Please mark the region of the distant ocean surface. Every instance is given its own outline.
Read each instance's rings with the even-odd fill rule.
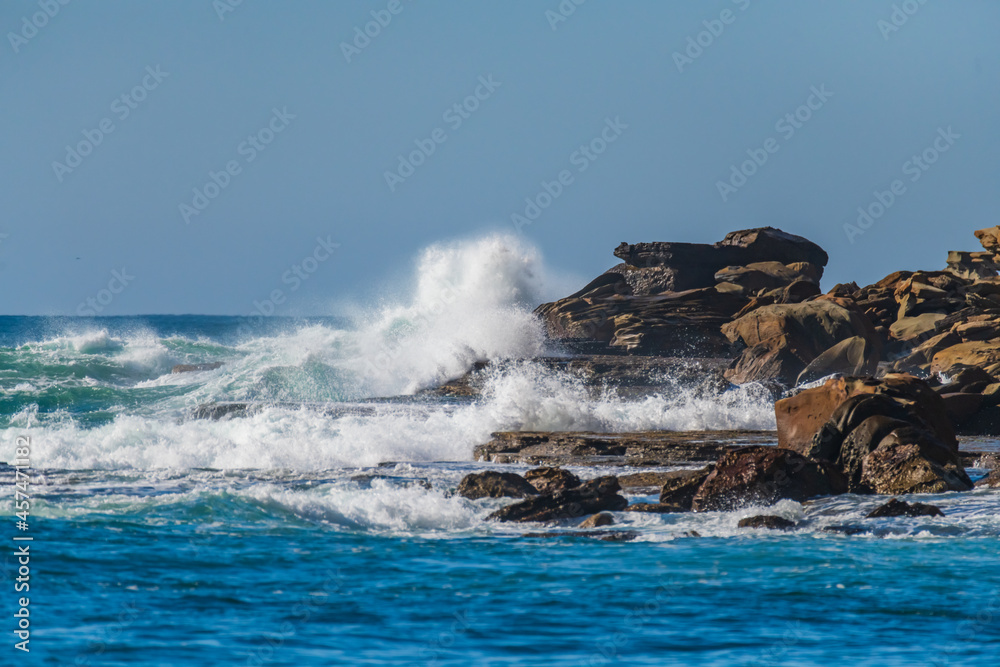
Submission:
[[[985,490],[920,498],[940,506],[947,517],[879,520],[858,536],[825,532],[827,526],[859,524],[880,499],[844,496],[802,505],[785,500],[769,511],[802,521],[789,534],[736,528],[738,520],[758,511],[670,515],[622,513],[618,523],[640,533],[633,543],[524,536],[536,528],[484,520],[503,500],[467,500],[451,493],[464,474],[485,467],[472,461],[472,449],[498,430],[772,429],[774,411],[766,394],[749,388],[713,395],[685,390],[664,377],[664,393],[631,401],[610,392],[595,398],[580,383],[528,361],[549,351],[529,309],[543,297],[544,269],[530,253],[512,254],[488,243],[426,252],[407,301],[375,304],[346,318],[163,316],[108,318],[0,317],[0,423],[5,461],[13,462],[16,436],[31,438],[31,654],[14,651],[14,585],[3,595],[8,626],[2,664],[113,665],[997,665],[1000,652],[1000,491]],[[477,359],[523,359],[490,377],[481,398],[441,398],[421,391],[462,373]],[[249,401],[269,406],[251,417],[218,421],[191,419],[196,405],[221,401]],[[170,373],[175,364],[223,363],[212,371]],[[7,499],[13,500],[14,471],[0,468]],[[9,583],[18,575],[12,547],[3,560]],[[603,471],[573,468],[586,479]]]

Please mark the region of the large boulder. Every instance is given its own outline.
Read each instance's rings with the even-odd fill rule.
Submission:
[[[944,402],[925,381],[906,374],[888,374],[881,379],[849,377],[832,378],[821,386],[802,391],[790,397],[776,401],[775,409],[779,446],[802,452],[811,452],[813,438],[830,419],[839,406],[853,396],[863,394],[877,394],[887,396],[908,409],[908,414],[923,421],[935,436],[957,452],[957,441]]]
[[[863,370],[873,368],[880,360],[881,344],[872,324],[851,300],[833,297],[822,297],[803,303],[766,306],[748,313],[722,327],[722,331],[731,342],[744,344],[747,348],[727,372],[727,379],[737,384],[755,381],[775,381],[793,385],[810,363],[827,352],[827,360],[842,360],[853,356]],[[860,353],[855,350],[848,352],[836,345],[855,338],[862,338],[865,342]]]
[[[728,511],[755,505],[770,505],[782,499],[801,501],[814,497],[844,492],[842,480],[827,467],[789,450],[764,446],[753,446],[733,451],[720,458],[714,470],[710,473],[693,498],[692,507],[695,511]]]
[[[819,460],[832,462],[845,479],[848,491],[859,493],[899,494],[965,490],[971,487],[958,452],[957,441],[945,401],[924,381],[905,375],[888,375],[882,379],[835,378],[822,385],[775,403],[779,445]]]
[[[489,519],[520,522],[541,521],[576,518],[605,511],[621,511],[628,505],[628,501],[618,493],[620,489],[617,479],[611,475],[587,481],[575,488],[539,495],[507,506],[489,515]]]
[[[485,471],[481,473],[473,473],[468,475],[461,480],[457,491],[459,495],[473,500],[486,497],[495,498],[509,497],[516,498],[523,498],[532,496],[538,493],[535,487],[530,484],[527,480],[517,474],[508,472]]]

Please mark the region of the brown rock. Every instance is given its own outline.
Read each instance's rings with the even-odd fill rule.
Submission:
[[[1000,228],[996,226],[975,231],[974,234],[986,250],[996,253],[1000,252]]]
[[[577,476],[570,472],[558,467],[542,467],[530,470],[524,474],[524,478],[540,493],[550,493],[580,486],[581,481]]]
[[[987,341],[975,341],[957,344],[937,352],[932,359],[931,368],[932,373],[946,373],[955,365],[972,366],[978,366],[994,377],[1000,376],[1000,339]]]
[[[798,377],[795,384],[799,385],[814,381],[837,373],[855,376],[865,376],[874,374],[878,365],[878,355],[874,344],[862,336],[856,336],[836,344],[811,361]]]
[[[890,334],[894,339],[902,341],[907,341],[915,339],[935,330],[936,324],[947,316],[943,313],[925,313],[911,317],[905,317],[896,321],[890,328]]]
[[[578,528],[595,528],[612,525],[616,523],[612,515],[607,512],[600,512],[589,517],[579,524]]]
[[[475,500],[486,497],[495,498],[507,497],[518,498],[530,497],[537,494],[537,490],[522,477],[514,473],[491,471],[485,471],[481,473],[472,473],[463,478],[458,487],[457,493],[466,498]]]
[[[873,325],[850,300],[823,296],[804,303],[766,306],[753,311],[723,326],[722,331],[729,340],[745,344],[748,348],[727,373],[727,379],[738,384],[753,381],[775,380],[789,384],[793,383],[810,362],[840,342],[856,337],[862,337],[872,343],[871,356],[865,363],[877,365],[881,352]]]
[[[906,374],[889,374],[880,379],[860,378],[833,378],[821,386],[800,392],[794,396],[777,401],[775,405],[779,447],[800,451],[810,451],[813,437],[826,423],[841,404],[852,396],[863,394],[883,394],[907,406],[913,406],[910,412],[920,418],[937,438],[957,451],[957,441],[943,401],[924,381]]]
[[[692,505],[694,511],[732,510],[751,505],[769,505],[784,498],[800,501],[813,497],[842,492],[826,468],[792,451],[771,447],[749,447],[731,452],[723,456],[695,495]]]

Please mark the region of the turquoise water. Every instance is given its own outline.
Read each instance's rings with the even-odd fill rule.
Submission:
[[[447,402],[419,393],[469,347],[414,339],[421,327],[396,313],[374,324],[327,319],[303,321],[272,318],[243,329],[238,318],[179,317],[82,319],[0,318],[0,426],[8,462],[18,435],[32,439],[31,654],[15,652],[10,632],[2,664],[106,665],[996,665],[1000,643],[1000,491],[988,490],[920,498],[943,508],[945,518],[863,519],[878,500],[849,496],[801,504],[785,501],[766,511],[797,520],[800,528],[785,534],[739,529],[738,519],[762,511],[676,515],[616,514],[617,530],[634,532],[634,541],[608,542],[574,536],[531,537],[533,531],[569,532],[569,527],[498,525],[484,519],[502,500],[469,501],[451,493],[463,475],[482,466],[471,461],[471,447],[503,428],[769,428],[770,404],[751,390],[707,396],[665,383],[664,395],[638,401],[588,393],[579,384],[527,363],[490,378],[482,398]],[[190,419],[191,408],[205,401],[259,400],[272,406],[251,417],[217,422]],[[9,547],[4,553],[8,630],[13,630],[15,560]],[[171,375],[173,364],[223,361],[218,370]],[[13,496],[13,471],[0,468],[6,498]],[[332,416],[317,409],[332,402],[342,407]],[[444,347],[450,356],[434,357],[428,350]],[[584,478],[603,471],[574,468]],[[825,528],[855,526],[850,535]]]

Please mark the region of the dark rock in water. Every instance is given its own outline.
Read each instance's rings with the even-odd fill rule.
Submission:
[[[651,471],[618,475],[617,477],[622,488],[636,494],[643,492],[650,495],[654,491],[658,493],[664,484],[676,476],[676,471],[672,472],[656,472]]]
[[[615,524],[615,520],[611,514],[607,512],[600,512],[589,517],[579,524],[578,528],[596,528]]]
[[[692,505],[693,511],[729,511],[752,505],[770,505],[781,499],[803,501],[809,498],[834,494],[842,492],[841,481],[827,468],[792,451],[771,447],[755,446],[730,452],[721,458],[695,495]]]
[[[919,493],[942,493],[948,491],[968,491],[973,485],[962,465],[960,457],[929,433],[912,427],[904,427],[895,430],[880,443],[877,449],[863,459],[861,483],[871,488],[876,493],[887,495],[903,495]]]
[[[683,506],[683,505],[659,503],[635,503],[626,507],[624,511],[630,512],[649,513],[681,513],[690,511],[690,505]]]
[[[657,431],[630,433],[545,432],[510,431],[493,433],[491,442],[475,447],[474,458],[480,461],[556,466],[566,465],[587,466],[629,466],[644,467],[712,463],[727,452],[747,445],[774,442],[774,433],[764,431],[695,431],[687,432]]]
[[[527,471],[523,477],[540,493],[550,493],[580,486],[581,481],[576,475],[561,468],[553,467],[542,467]]]
[[[620,487],[615,477],[607,476],[587,481],[575,488],[529,498],[501,509],[491,514],[488,518],[503,521],[548,521],[562,519],[575,518],[604,511],[621,511],[628,505],[628,501],[618,493]]]
[[[171,373],[180,373],[213,370],[223,366],[223,362],[209,362],[211,363],[191,364],[180,364],[173,366]]]
[[[738,523],[739,528],[769,529],[774,530],[789,530],[796,527],[796,523],[779,516],[771,515],[760,515],[741,519]]]
[[[988,475],[975,483],[975,488],[1000,488],[1000,470],[994,470]]]
[[[509,497],[516,498],[523,498],[537,495],[537,490],[526,479],[514,473],[508,472],[485,471],[481,473],[472,473],[462,479],[457,490],[458,494],[466,498],[474,500],[486,497],[495,498]]]
[[[931,516],[944,516],[944,513],[937,507],[932,505],[920,503],[909,503],[893,498],[886,503],[880,506],[868,514],[866,518],[877,518],[907,516],[908,517]]]
[[[575,532],[560,532],[528,533],[523,536],[526,538],[575,538],[582,537],[600,540],[610,542],[626,542],[634,540],[638,537],[638,533],[634,531],[579,531]]]
[[[696,493],[708,477],[711,471],[711,466],[698,470],[683,470],[670,473],[671,477],[665,480],[662,486],[659,499],[661,504],[674,505],[690,509]]]

